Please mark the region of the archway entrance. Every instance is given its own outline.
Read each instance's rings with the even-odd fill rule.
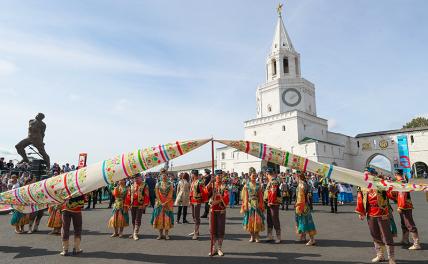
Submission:
[[[415,162],[412,167],[413,172],[415,177],[416,177],[420,178],[425,176],[424,172],[427,173],[428,173],[428,167],[426,163],[422,162]]]
[[[378,153],[373,155],[367,160],[367,166],[371,167],[375,169],[380,173],[384,174],[388,174],[391,175],[393,170],[392,162],[384,155]]]

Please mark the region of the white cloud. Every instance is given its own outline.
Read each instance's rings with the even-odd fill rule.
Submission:
[[[4,30],[0,28],[0,36],[2,40],[0,43],[0,52],[6,53],[22,55],[26,58],[31,57],[36,58],[45,62],[51,61],[57,64],[59,63],[65,65],[73,66],[80,69],[85,68],[108,71],[131,73],[152,76],[164,76],[171,77],[186,78],[191,76],[186,70],[174,68],[175,69],[168,69],[161,65],[152,65],[144,63],[140,60],[128,57],[120,54],[116,54],[85,42],[72,39],[63,39],[53,38],[49,36],[36,36],[20,32]],[[0,74],[4,72],[9,74],[14,72],[18,68],[10,63],[0,61]]]
[[[17,71],[17,67],[14,63],[4,60],[0,60],[0,75],[9,75],[13,74]]]

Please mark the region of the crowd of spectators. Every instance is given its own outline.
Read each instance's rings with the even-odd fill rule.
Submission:
[[[76,169],[76,165],[71,165],[67,163],[61,166],[57,163],[54,163],[52,167],[47,171],[41,172],[32,170],[31,164],[25,163],[14,163],[13,160],[6,161],[4,157],[0,157],[0,192],[11,190],[13,186],[18,187],[23,186],[34,178],[38,180],[43,176],[58,175],[62,173],[72,171]]]
[[[10,190],[14,187],[24,186],[27,182],[32,180],[36,176],[29,165],[25,163],[21,164],[16,164],[11,160],[6,162],[4,158],[0,158],[0,192]],[[307,173],[307,182],[311,189],[313,202],[316,203],[320,202],[324,205],[329,205],[329,198],[331,191],[331,184],[325,179],[311,173]],[[225,172],[225,182],[228,187],[230,195],[230,207],[239,206],[242,189],[249,176],[248,173],[243,173]],[[288,208],[296,198],[296,190],[298,183],[292,172],[281,172],[278,176],[281,183],[280,189],[283,195],[283,210]],[[114,202],[114,198],[112,194],[115,184],[98,189],[86,195],[87,209],[96,208],[97,204],[101,203],[103,199],[109,199],[109,208]],[[158,180],[159,173],[153,172],[136,175],[136,177],[143,177],[149,188],[150,194],[151,206],[153,206],[155,201],[155,187]],[[76,166],[68,163],[61,165],[55,162],[46,174],[53,176],[75,170]],[[168,176],[173,183],[174,189],[174,198],[176,195],[177,187],[181,178],[180,175],[172,173]],[[262,185],[266,185],[267,181],[264,173],[260,172],[258,180]],[[126,186],[132,186],[134,178],[126,179]],[[349,190],[349,186],[338,186],[341,192],[345,189]],[[352,201],[344,201],[339,197],[339,204]],[[208,175],[201,175],[200,176],[203,180]]]

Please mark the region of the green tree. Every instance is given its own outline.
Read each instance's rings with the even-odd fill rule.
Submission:
[[[404,125],[403,128],[413,128],[424,127],[428,127],[428,118],[422,117],[416,117],[409,122]]]

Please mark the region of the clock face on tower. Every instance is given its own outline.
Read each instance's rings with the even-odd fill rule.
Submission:
[[[282,101],[288,106],[292,107],[296,106],[300,103],[302,98],[301,94],[297,89],[293,88],[289,88],[282,93]]]

